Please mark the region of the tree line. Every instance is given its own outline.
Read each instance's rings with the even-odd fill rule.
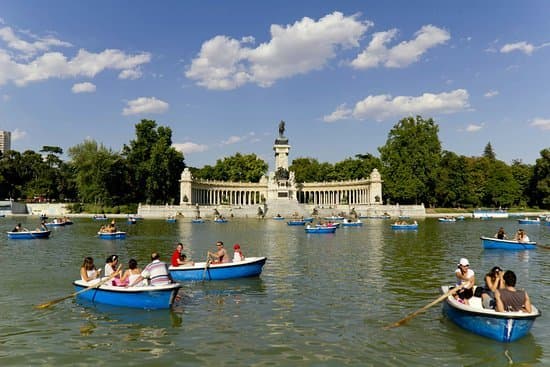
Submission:
[[[443,150],[438,136],[438,125],[432,120],[417,116],[403,118],[390,130],[385,145],[378,148],[379,158],[369,153],[356,155],[334,164],[307,157],[300,157],[293,160],[289,170],[294,172],[296,183],[350,180],[368,178],[375,167],[380,171],[383,181],[383,199],[385,203],[416,204],[422,203],[432,207],[527,207],[550,208],[550,148],[543,149],[534,166],[515,160],[510,165],[498,159],[489,141],[479,157],[468,157]],[[64,153],[60,147],[44,146],[38,153],[30,150],[24,152],[8,151],[0,157],[0,197],[27,200],[38,198],[54,201],[92,204],[108,207],[140,203],[159,204],[179,203],[179,180],[181,172],[186,166],[183,154],[172,147],[172,132],[170,128],[157,125],[154,120],[141,120],[135,127],[136,136],[118,153],[91,139],[68,149],[69,161],[64,161],[59,157]],[[267,173],[268,164],[254,154],[238,154],[218,160],[214,166],[190,167],[194,176],[203,179],[240,182],[258,182]]]

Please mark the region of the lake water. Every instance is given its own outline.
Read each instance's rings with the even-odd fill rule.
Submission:
[[[500,225],[512,234],[519,226],[514,219],[484,221],[474,220],[452,223],[438,223],[436,219],[421,220],[418,231],[392,231],[388,220],[364,220],[364,227],[339,228],[335,234],[305,234],[303,227],[288,227],[284,221],[266,220],[233,220],[226,224],[178,222],[174,224],[147,219],[130,226],[119,220],[119,227],[130,234],[126,240],[102,240],[94,236],[101,223],[78,217],[72,226],[53,228],[52,238],[45,240],[8,240],[4,233],[0,242],[1,315],[0,320],[0,366],[53,366],[68,365],[91,366],[159,366],[182,365],[216,366],[507,366],[511,362],[523,366],[550,366],[550,333],[548,285],[550,281],[549,250],[540,248],[528,251],[482,250],[479,236],[494,234]],[[216,240],[224,241],[228,250],[238,242],[246,255],[269,257],[261,277],[228,281],[186,283],[179,294],[183,297],[173,310],[153,311],[82,305],[70,299],[47,309],[34,309],[35,305],[73,293],[71,282],[77,278],[83,257],[92,256],[101,268],[107,255],[118,254],[125,266],[130,257],[137,259],[140,267],[146,265],[152,251],[159,251],[168,262],[176,241],[183,241],[187,255],[197,261],[204,261],[207,250],[214,250]],[[514,270],[518,276],[518,287],[528,289],[532,302],[543,311],[528,337],[507,345],[477,336],[459,328],[442,316],[441,305],[436,305],[399,328],[384,330],[384,326],[402,318],[439,297],[439,285],[455,281],[453,273],[460,257],[467,256],[480,284],[485,273],[494,265]],[[19,222],[28,228],[37,227],[37,217],[1,218],[0,229],[5,232]],[[550,245],[550,226],[524,226],[532,239]]]

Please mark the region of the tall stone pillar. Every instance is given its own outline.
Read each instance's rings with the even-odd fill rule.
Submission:
[[[188,205],[193,204],[192,199],[193,201],[192,194],[192,176],[189,168],[185,168],[181,175],[180,182],[180,205]],[[183,200],[187,197],[187,201]]]
[[[376,204],[383,205],[382,198],[382,182],[381,175],[375,167],[370,175],[370,181],[369,200],[369,204]]]

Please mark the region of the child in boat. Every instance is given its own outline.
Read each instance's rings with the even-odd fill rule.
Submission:
[[[234,251],[233,262],[239,262],[244,260],[245,258],[244,254],[242,252],[239,244],[235,244],[233,247]]]

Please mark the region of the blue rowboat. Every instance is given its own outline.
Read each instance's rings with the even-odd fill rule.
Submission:
[[[217,223],[227,223],[228,221],[228,220],[224,218],[223,219],[217,218],[219,219],[215,219],[214,222]]]
[[[515,240],[507,240],[488,237],[483,236],[479,238],[482,240],[482,244],[484,249],[496,249],[519,250],[524,250],[535,249],[537,246],[536,242],[530,241],[532,242],[519,242]]]
[[[113,233],[105,232],[98,232],[98,235],[100,239],[111,239],[109,240],[116,239],[125,239],[126,237],[126,232],[118,231],[116,232],[111,232]]]
[[[480,297],[470,297],[468,306],[459,302],[451,295],[445,299],[443,306],[443,313],[453,322],[460,327],[478,335],[502,342],[513,342],[523,337],[528,334],[536,318],[540,316],[540,311],[533,305],[531,313],[519,312],[497,312],[492,309],[483,309]],[[449,286],[441,286],[441,292],[446,293],[450,290]]]
[[[176,218],[174,217],[168,217],[167,219],[166,217],[166,222],[171,223],[176,223]]]
[[[8,239],[36,239],[47,238],[51,235],[51,231],[32,231],[14,232],[10,231],[6,233],[8,234]]]
[[[109,219],[106,216],[102,215],[95,215],[91,218],[95,221],[103,221]]]
[[[53,221],[55,222],[51,222],[43,223],[48,227],[57,227],[64,226],[68,223],[59,221],[60,222]],[[71,223],[72,225],[72,222]]]
[[[205,222],[204,219],[193,219],[192,218],[191,223],[203,223]]]
[[[353,222],[345,221],[342,224],[343,227],[355,227],[362,226],[363,224],[362,222],[358,221]]]
[[[124,287],[105,284],[99,287],[81,293],[77,295],[77,299],[95,303],[104,304],[122,307],[127,307],[145,309],[167,309],[171,307],[181,285],[176,283],[165,285]],[[81,280],[77,280],[73,282],[76,291],[80,291],[94,284],[87,283]]]
[[[287,221],[287,225],[292,226],[302,226],[306,224],[306,221],[304,220],[289,220],[291,221]]]
[[[337,228],[336,226],[329,226],[331,227],[326,226],[322,226],[310,227],[309,225],[305,228],[305,232],[308,233],[317,233],[321,234],[330,233],[335,233]]]
[[[273,219],[276,220],[284,220],[285,218],[281,216],[274,216]]]
[[[418,228],[418,224],[392,224],[391,227],[394,230],[417,230]]]
[[[175,267],[170,265],[169,270],[173,280],[178,281],[220,280],[259,276],[267,259],[266,257],[246,257],[244,261],[216,264],[210,264],[205,271],[205,262],[200,262],[196,263],[192,266],[187,265]]]
[[[530,219],[527,218],[523,219],[518,219],[518,223],[521,224],[541,224],[541,223],[540,219]]]
[[[345,218],[342,216],[336,216],[332,215],[334,216],[324,217],[325,220],[333,221],[331,220],[342,220]]]
[[[314,218],[312,217],[308,217],[303,219],[305,222],[312,223]]]
[[[128,218],[127,221],[128,224],[136,224],[137,222],[137,220],[135,218],[131,217],[132,218]]]
[[[465,216],[461,215],[459,216],[458,217],[457,215],[456,220],[461,221],[465,220]]]

